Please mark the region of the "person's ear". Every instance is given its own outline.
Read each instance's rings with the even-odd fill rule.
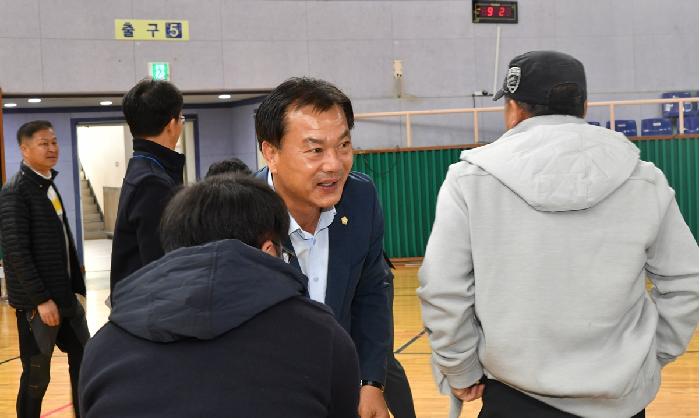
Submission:
[[[506,125],[507,123],[507,129],[511,129],[518,125],[521,122],[531,117],[531,115],[521,106],[520,106],[516,100],[506,100],[507,112],[506,111],[507,118]]]
[[[261,148],[261,152],[265,160],[270,171],[275,175],[277,171],[277,166],[280,152],[279,148],[266,140],[263,140]]]
[[[175,148],[180,136],[182,132],[179,117],[175,118],[172,118],[166,126],[164,131],[166,135],[170,140],[171,149]]]
[[[266,240],[262,245],[260,249],[264,252],[274,257],[278,257],[279,253],[278,255],[277,246],[270,240]]]
[[[26,138],[28,139],[22,139],[22,140],[19,147],[22,154],[24,160],[26,160],[30,147],[30,143],[31,139]]]
[[[173,132],[173,136],[177,131],[178,133],[180,122],[179,117],[175,118],[172,118],[168,124],[167,127],[172,134]]]

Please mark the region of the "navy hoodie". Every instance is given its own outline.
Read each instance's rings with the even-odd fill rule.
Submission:
[[[352,341],[325,306],[307,299],[306,277],[282,261],[236,240],[224,240],[200,246],[179,249],[133,273],[118,284],[113,293],[114,306],[108,322],[87,344],[80,374],[80,408],[86,417],[356,417],[359,392],[358,360]]]

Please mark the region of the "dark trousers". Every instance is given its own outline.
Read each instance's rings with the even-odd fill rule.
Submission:
[[[384,396],[388,407],[392,414],[396,418],[416,418],[411,389],[405,371],[394,355],[393,348],[393,299],[394,295],[393,286],[391,282],[388,287],[388,300],[390,312],[391,324],[390,329],[392,330],[390,350],[387,357],[387,372]]]
[[[50,365],[52,353],[42,353],[33,334],[26,311],[16,311],[19,341],[20,357],[23,371],[21,376],[16,406],[17,418],[39,418],[41,413],[41,404],[50,380]],[[79,418],[78,401],[78,379],[83,353],[83,346],[68,320],[62,319],[56,336],[55,345],[68,355],[69,371],[72,393],[73,405],[75,416]]]
[[[528,396],[521,392],[495,380],[487,380],[484,392],[482,398],[482,409],[477,418],[576,418],[577,416],[559,410],[547,404]],[[631,418],[645,418],[645,411],[643,410]]]

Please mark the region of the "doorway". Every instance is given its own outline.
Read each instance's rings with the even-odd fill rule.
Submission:
[[[127,124],[123,121],[81,120],[76,123],[76,131],[77,167],[80,197],[82,237],[84,241],[104,239],[111,239],[113,235],[121,187],[128,163],[133,152],[132,137]],[[185,155],[186,163],[183,173],[184,184],[191,184],[197,181],[196,118],[186,118],[184,129],[174,150]]]

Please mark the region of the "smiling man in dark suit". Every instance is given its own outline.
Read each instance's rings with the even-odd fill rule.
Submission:
[[[268,166],[256,175],[267,181],[285,201],[290,214],[289,245],[293,247],[296,257],[293,261],[309,279],[309,296],[329,306],[339,322],[352,336],[359,356],[361,371],[359,416],[364,417],[389,417],[383,394],[391,335],[391,314],[387,298],[387,287],[391,286],[392,276],[383,256],[384,219],[374,186],[368,176],[351,171],[353,159],[350,131],[354,123],[352,105],[347,96],[329,82],[309,78],[292,78],[279,85],[261,104],[255,115],[256,136]],[[411,393],[401,368],[403,396],[412,412]],[[392,366],[400,368],[393,356],[389,356]]]

